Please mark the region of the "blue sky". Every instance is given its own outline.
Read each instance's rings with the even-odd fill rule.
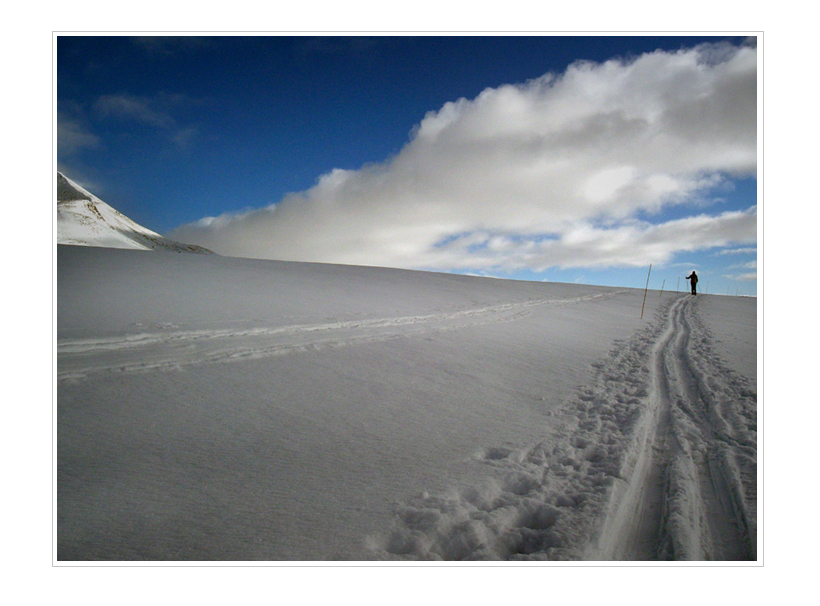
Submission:
[[[237,37],[57,37],[58,169],[142,225],[178,239],[237,256],[395,266],[526,279],[643,287],[649,262],[653,264],[651,287],[670,289],[694,268],[701,276],[701,286],[716,294],[756,294],[756,48],[747,38],[507,36]]]

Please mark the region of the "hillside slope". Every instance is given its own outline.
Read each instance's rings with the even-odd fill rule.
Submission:
[[[391,269],[253,260],[207,255],[159,255],[138,251],[62,246],[58,250],[57,419],[57,547],[60,560],[459,560],[463,559],[608,560],[756,560],[757,550],[756,300],[748,298],[649,292],[642,321],[643,290],[517,281]]]
[[[113,208],[91,193],[58,172],[57,177],[57,210],[58,244],[161,251],[212,254],[210,250],[199,246],[180,243],[166,238],[138,224]]]

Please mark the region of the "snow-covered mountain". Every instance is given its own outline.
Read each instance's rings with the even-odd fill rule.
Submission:
[[[180,243],[166,238],[138,224],[113,208],[59,172],[57,172],[57,210],[58,244],[64,244],[99,247],[213,254],[210,250],[199,246]]]

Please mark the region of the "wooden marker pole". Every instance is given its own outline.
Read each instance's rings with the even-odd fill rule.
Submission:
[[[662,286],[659,297],[660,296],[662,297],[663,292],[665,284],[665,278],[662,283]]]
[[[651,274],[651,270],[652,264],[650,264],[647,279],[645,290],[645,293],[643,301],[641,315],[640,320],[643,316],[645,303],[648,289],[649,278]]]

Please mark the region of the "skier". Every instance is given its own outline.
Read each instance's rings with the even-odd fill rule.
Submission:
[[[684,279],[690,280],[691,288],[691,292],[693,296],[697,294],[696,290],[696,286],[698,281],[698,277],[694,269],[691,274]]]

